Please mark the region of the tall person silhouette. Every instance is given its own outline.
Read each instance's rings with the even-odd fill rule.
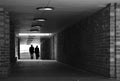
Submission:
[[[39,58],[39,51],[38,44],[35,49],[36,60],[37,59]]]
[[[31,59],[35,58],[33,56],[34,52],[34,48],[32,44],[31,47],[29,49]]]

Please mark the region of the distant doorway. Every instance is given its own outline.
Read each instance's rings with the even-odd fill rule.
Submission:
[[[38,61],[40,59],[41,53],[41,46],[40,37],[36,36],[29,36],[27,37],[20,37],[19,40],[19,55],[16,56],[18,56],[18,60],[30,60],[31,58],[29,51],[30,46],[31,46],[32,44],[35,49],[37,45],[39,49],[39,57]],[[33,59],[31,60],[35,60],[36,58],[36,56],[34,52],[33,55]],[[35,50],[34,49],[34,51],[35,51]]]
[[[19,36],[16,41],[16,54],[17,60],[51,60],[56,60],[55,57],[56,56],[54,50],[55,52],[55,45],[56,43],[54,41],[54,36],[51,35],[53,34],[46,34],[45,35],[49,35],[47,36],[38,36],[40,35],[44,35],[44,34],[37,34],[35,35],[31,34],[33,35],[29,34],[31,35],[25,34],[22,35],[24,36]],[[31,58],[30,54],[29,49],[31,46],[32,45],[33,45],[34,49],[37,45],[39,49],[39,57],[38,59],[36,58],[36,54],[34,52],[33,55],[33,59]]]
[[[26,44],[20,45],[20,59],[31,59],[29,51],[30,46],[33,45],[34,49],[37,45],[38,47],[40,52],[40,44],[38,43],[39,44],[35,43],[37,44],[32,43],[28,45]],[[34,52],[33,55],[33,59],[36,59],[36,56]],[[39,53],[39,60],[40,58],[41,55],[40,54],[42,53]]]

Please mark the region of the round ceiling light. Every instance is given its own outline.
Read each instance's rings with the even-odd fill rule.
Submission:
[[[39,28],[43,26],[40,25],[33,25],[30,27]]]
[[[46,10],[47,11],[54,10],[54,8],[52,7],[39,7],[35,9],[42,11]]]
[[[41,21],[42,22],[47,20],[44,18],[36,18],[33,20],[37,21]]]

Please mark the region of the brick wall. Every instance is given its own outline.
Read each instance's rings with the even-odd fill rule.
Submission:
[[[10,51],[11,49],[14,44],[12,46],[10,43],[11,41],[9,40],[13,40],[9,38],[11,38],[10,33],[13,33],[11,32],[10,31],[10,22],[9,13],[2,8],[0,8],[0,76],[1,74],[0,78],[2,76],[6,76],[9,72],[11,70],[9,70],[11,66],[11,62],[12,63],[10,58],[12,58],[12,54],[11,56],[10,53],[14,54],[11,52]]]
[[[115,56],[116,58],[115,50],[116,52],[115,47],[116,47],[115,44],[115,18],[116,20],[115,15],[115,4],[111,4],[110,11],[110,77],[116,77],[116,59]]]
[[[89,17],[82,22],[80,26],[81,27],[83,27],[83,30],[81,31],[84,31],[82,35],[86,34],[86,37],[83,37],[83,39],[86,40],[82,43],[87,45],[83,46],[85,45],[81,46],[86,48],[83,49],[82,57],[84,57],[81,61],[83,60],[82,67],[83,65],[83,68],[89,71],[91,71],[108,77],[110,76],[109,73],[110,69],[109,71],[110,66],[109,68],[110,62],[109,64],[110,56],[110,50],[109,52],[110,48],[110,6],[107,6],[107,7],[99,11],[95,14],[90,17]],[[85,51],[87,52],[84,52]]]
[[[116,21],[115,26],[116,26],[115,29],[116,30],[115,35],[115,46],[116,44],[115,49],[116,53],[115,51],[116,59],[116,77],[120,79],[120,3],[116,3],[118,4],[115,4],[114,8],[115,6],[115,19],[116,19],[115,23]]]
[[[3,8],[0,8],[0,73],[1,75],[5,74],[5,76],[8,72],[8,70],[10,65],[10,61],[9,57],[10,59],[9,51],[10,53],[9,46],[10,48],[10,43],[9,38],[10,40],[9,36],[10,38],[9,33],[10,33],[9,30],[9,17],[7,12],[5,12]]]
[[[115,77],[119,79],[120,79],[120,3],[114,3],[116,4],[111,4],[110,11],[110,73],[111,77]]]
[[[77,24],[73,25],[65,30],[59,33],[58,32],[57,41],[58,41],[57,54],[58,54],[57,59],[60,62],[62,62],[73,66],[79,68],[99,74],[100,74],[104,76],[110,77],[110,22],[111,18],[110,17],[111,7],[112,6],[108,5],[107,6],[94,14],[80,21],[80,23],[75,23]],[[111,72],[113,75],[114,77],[114,73]]]

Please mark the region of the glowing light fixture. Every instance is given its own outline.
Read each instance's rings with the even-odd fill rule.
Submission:
[[[36,9],[40,11],[50,11],[55,9],[52,7],[37,7]]]
[[[19,33],[19,36],[51,36],[53,34],[51,33]]]
[[[36,18],[33,20],[37,21],[41,21],[42,22],[47,20],[44,18]]]
[[[39,28],[43,26],[40,25],[33,25],[30,27]]]

